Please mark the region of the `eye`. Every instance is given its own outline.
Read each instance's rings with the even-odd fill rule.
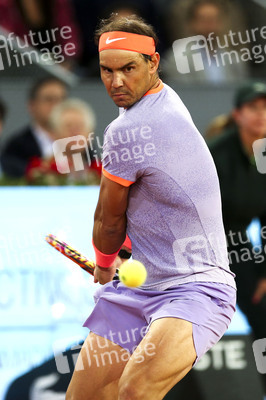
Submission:
[[[102,67],[102,71],[105,73],[109,73],[107,74],[112,73],[112,70],[106,67]]]
[[[126,73],[127,72],[130,72],[134,69],[133,66],[129,66],[125,68]]]

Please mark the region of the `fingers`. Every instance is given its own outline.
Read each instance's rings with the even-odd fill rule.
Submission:
[[[99,283],[102,285],[111,281],[112,281],[113,278],[116,272],[115,266],[108,268],[99,267],[97,264],[94,271],[94,283]]]

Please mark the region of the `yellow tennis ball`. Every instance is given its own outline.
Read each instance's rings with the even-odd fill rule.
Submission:
[[[122,283],[129,287],[137,287],[142,285],[146,281],[147,275],[147,271],[145,267],[141,262],[134,260],[128,260],[123,263],[119,269],[119,278]]]

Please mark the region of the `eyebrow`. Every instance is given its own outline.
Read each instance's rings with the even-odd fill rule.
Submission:
[[[137,63],[134,61],[132,61],[128,63],[119,68],[121,70],[132,65],[136,65]],[[111,69],[112,71],[112,68],[110,68],[102,64],[100,64],[100,67],[102,68]]]

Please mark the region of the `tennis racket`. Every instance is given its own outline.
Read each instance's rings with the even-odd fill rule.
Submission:
[[[50,234],[45,237],[46,242],[62,254],[78,265],[84,270],[90,274],[94,276],[95,262],[87,258],[80,253],[76,250],[71,247],[71,246],[57,238],[55,235]],[[118,269],[113,279],[114,280],[118,280]]]

